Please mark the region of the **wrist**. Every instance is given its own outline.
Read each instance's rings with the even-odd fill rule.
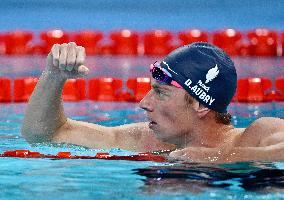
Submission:
[[[54,81],[61,83],[63,83],[68,79],[65,77],[61,76],[61,74],[60,73],[48,70],[44,70],[42,74],[42,77],[47,80]]]

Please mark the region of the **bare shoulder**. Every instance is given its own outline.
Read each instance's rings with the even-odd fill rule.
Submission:
[[[279,118],[269,117],[263,117],[256,120],[252,123],[246,128],[241,136],[240,141],[240,146],[259,146],[263,139],[267,138],[276,133],[283,132],[284,132],[284,120]]]
[[[66,123],[61,127],[59,128],[57,132],[54,136],[53,141],[57,142],[61,142],[74,144],[88,147],[93,148],[119,148],[136,151],[146,151],[162,149],[168,146],[156,139],[155,135],[153,133],[148,127],[146,123],[136,123],[118,126],[112,127],[101,126],[97,124],[79,121],[68,119]]]
[[[253,132],[257,131],[262,133],[265,135],[277,132],[284,131],[284,120],[279,118],[269,117],[263,117],[256,120],[248,127],[247,127],[245,132]]]

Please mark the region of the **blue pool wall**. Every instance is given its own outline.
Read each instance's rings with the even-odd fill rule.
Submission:
[[[260,27],[264,27],[279,30],[284,30],[284,0],[275,0],[271,1],[265,0],[241,0],[237,1],[229,0],[158,0],[141,0],[137,1],[131,0],[43,0],[6,0],[1,2],[0,9],[1,18],[0,23],[0,31],[5,31],[19,29],[24,29],[38,31],[53,28],[61,28],[65,30],[96,29],[107,31],[115,29],[127,28],[137,30],[146,30],[159,28],[173,30],[180,30],[194,27],[207,30],[212,30],[229,27],[244,30]]]

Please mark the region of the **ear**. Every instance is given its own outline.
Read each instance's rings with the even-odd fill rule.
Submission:
[[[197,114],[200,119],[206,116],[208,112],[209,114],[210,110],[209,108],[200,107],[196,110],[197,112]]]
[[[193,108],[197,113],[197,114],[200,119],[206,116],[208,112],[209,114],[210,110],[210,109],[204,106],[197,101],[196,100],[192,100],[194,101],[193,104]]]

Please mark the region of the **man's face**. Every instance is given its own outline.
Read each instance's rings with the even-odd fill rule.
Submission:
[[[140,101],[140,107],[146,111],[150,122],[148,127],[153,130],[159,139],[170,143],[181,144],[185,138],[185,136],[191,132],[196,116],[197,118],[196,112],[193,108],[194,105],[189,105],[185,100],[185,96],[186,90],[169,85],[162,84],[155,80],[156,79],[151,79],[152,84],[152,88],[145,97]]]

